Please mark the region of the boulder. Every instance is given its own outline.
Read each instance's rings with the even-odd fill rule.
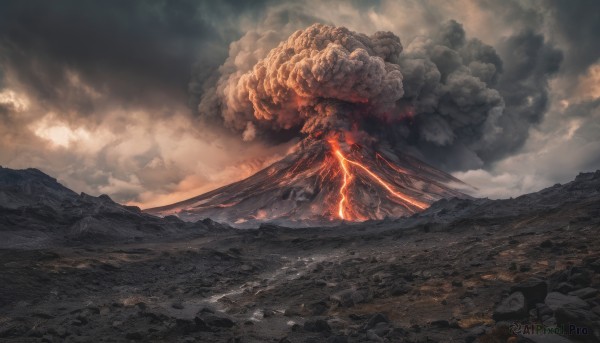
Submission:
[[[511,294],[508,298],[504,299],[500,304],[495,310],[493,314],[493,318],[495,321],[499,321],[515,319],[523,318],[528,316],[528,310],[524,295],[520,292],[516,292]]]
[[[374,330],[368,330],[366,336],[367,339],[372,342],[384,342],[382,338],[376,334]]]
[[[552,292],[547,295],[545,300],[545,304],[551,309],[555,312],[560,308],[572,308],[576,309],[580,308],[585,309],[589,309],[590,306],[583,300],[577,296],[573,296],[567,295],[557,292]]]
[[[296,305],[293,305],[285,309],[284,314],[284,316],[288,317],[301,316],[303,313],[302,309],[300,306]]]
[[[337,293],[331,296],[330,299],[338,303],[339,306],[344,307],[351,307],[357,304],[366,302],[370,299],[371,295],[367,289],[363,289],[355,290],[349,289]]]
[[[537,303],[543,302],[547,295],[548,291],[548,286],[547,281],[536,278],[532,278],[513,286],[510,290],[511,293],[520,292],[524,295],[528,307],[532,307]]]
[[[177,332],[184,334],[187,334],[199,331],[209,331],[209,329],[204,321],[198,317],[195,317],[193,320],[183,319],[180,318],[176,319],[175,324],[172,329]]]
[[[315,332],[329,332],[331,331],[331,327],[329,325],[326,320],[319,318],[317,319],[311,319],[307,320],[304,324],[304,328],[306,331]]]
[[[355,291],[351,290],[345,290],[334,294],[329,298],[332,300],[338,303],[339,306],[344,307],[350,307],[354,305],[354,303],[352,299],[352,293]]]
[[[311,304],[308,307],[313,315],[322,315],[327,311],[329,307],[327,303],[323,301],[319,301]]]
[[[598,294],[598,290],[594,288],[588,287],[577,290],[573,291],[572,291],[568,293],[569,295],[576,296],[582,299],[587,299],[592,298]]]
[[[552,316],[553,312],[553,310],[549,308],[544,302],[536,304],[537,314],[539,319],[541,319],[547,316]]]
[[[389,323],[389,320],[386,315],[385,315],[381,313],[377,313],[373,315],[372,315],[364,326],[363,328],[366,330],[372,329],[379,323]]]
[[[591,282],[591,277],[590,273],[586,270],[578,268],[574,268],[571,272],[571,274],[569,278],[569,282],[580,287],[586,287],[590,286]]]
[[[591,258],[592,259],[588,259],[587,263],[590,268],[597,273],[600,273],[600,257],[599,259],[595,259]]]
[[[390,331],[391,329],[391,325],[390,327],[389,323],[381,322],[379,324],[378,322],[372,330],[378,335],[378,336],[383,337],[387,335]]]
[[[410,292],[412,288],[411,286],[403,282],[399,282],[392,286],[390,290],[390,294],[393,296],[398,296],[406,294]]]
[[[558,284],[554,289],[556,291],[566,294],[574,290],[575,288],[575,286],[568,282],[562,282]]]
[[[570,336],[576,339],[586,339],[591,338],[592,334],[597,339],[593,341],[600,341],[600,317],[591,311],[583,308],[578,308],[560,307],[555,312],[556,321],[558,325],[564,325]]]
[[[209,315],[204,318],[204,322],[208,325],[214,327],[230,328],[234,326],[235,322],[232,320],[226,317],[219,316],[213,315]]]

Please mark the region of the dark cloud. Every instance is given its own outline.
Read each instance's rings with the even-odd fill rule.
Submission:
[[[86,99],[85,94],[62,94],[73,83],[69,78],[76,74],[82,82],[99,92],[110,94],[111,99],[122,103],[138,105],[153,101],[157,103],[169,100],[185,102],[188,96],[187,90],[193,65],[200,65],[207,69],[218,67],[226,55],[228,42],[239,37],[239,27],[227,23],[241,13],[246,13],[252,8],[245,2],[228,1],[224,2],[200,2],[183,0],[119,1],[87,1],[72,0],[55,3],[44,1],[9,1],[0,3],[0,41],[4,67],[10,69],[35,97],[61,109],[76,109],[79,114],[96,113],[92,99]]]
[[[546,9],[550,13],[549,25],[551,28],[553,35],[560,39],[562,43],[566,45],[564,67],[567,72],[578,74],[584,72],[590,65],[599,61],[600,57],[600,44],[598,44],[598,34],[600,31],[600,2],[593,0],[570,1],[556,0],[552,0],[548,2]]]
[[[220,181],[221,177],[208,175],[213,171],[199,171],[179,155],[188,150],[190,154],[199,149],[201,157],[223,167],[224,162],[215,160],[213,156],[233,144],[224,139],[208,142],[199,137],[207,135],[194,128],[195,122],[186,106],[190,97],[188,87],[194,69],[210,71],[216,69],[227,56],[228,44],[242,35],[241,20],[255,21],[265,2],[160,0],[140,1],[81,1],[69,0],[56,3],[35,0],[30,2],[6,1],[0,4],[0,163],[14,167],[38,167],[64,180],[74,189],[95,194],[110,192],[118,201],[153,201],[146,193],[156,195],[178,191],[179,185],[191,176],[196,177],[194,183],[186,183],[190,189]],[[252,159],[258,154],[254,152],[246,157]],[[210,144],[223,144],[217,148]]]
[[[516,34],[508,38],[500,45],[499,50],[504,62],[503,67],[504,71],[501,75],[498,86],[499,90],[505,99],[506,107],[503,115],[498,118],[498,128],[502,129],[501,139],[489,145],[483,153],[485,157],[493,160],[502,157],[520,147],[528,136],[528,131],[531,125],[538,124],[544,116],[549,104],[549,89],[548,82],[557,72],[561,64],[563,57],[562,51],[557,49],[547,42],[542,35],[527,30]]]
[[[600,2],[593,0],[572,1],[552,0],[543,3],[533,2],[526,2],[515,0],[500,1],[488,0],[481,0],[480,4],[483,9],[493,13],[495,18],[500,18],[501,22],[514,27],[514,31],[529,31],[544,35],[546,40],[551,42],[563,52],[563,60],[560,66],[562,82],[566,96],[570,96],[577,83],[578,76],[586,72],[590,66],[600,61],[600,46],[597,42],[597,36],[600,31]]]

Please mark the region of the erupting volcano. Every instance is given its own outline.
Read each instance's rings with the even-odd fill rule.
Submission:
[[[344,28],[316,24],[294,33],[246,71],[231,72],[247,54],[240,55],[225,64],[214,94],[205,98],[210,104],[202,103],[200,108],[218,109],[219,117],[212,119],[241,134],[244,140],[260,139],[268,141],[282,132],[301,138],[293,153],[249,178],[182,202],[148,211],[160,215],[174,214],[186,220],[209,218],[239,226],[249,226],[266,221],[282,223],[286,225],[303,225],[402,217],[424,210],[434,201],[448,197],[466,197],[452,187],[465,184],[405,153],[400,142],[418,141],[448,144],[458,136],[451,130],[475,132],[474,126],[486,128],[485,115],[499,111],[502,103],[495,90],[488,88],[464,66],[448,76],[442,73],[426,54],[427,44],[431,45],[431,54],[440,52],[438,47],[425,42],[417,43],[408,56],[401,55],[403,48],[399,38],[390,32],[377,32],[370,37]],[[458,81],[472,85],[467,91],[455,92],[450,83]],[[458,142],[463,148],[467,142]]]
[[[265,169],[246,179],[179,203],[149,210],[152,213],[162,215],[176,215],[185,220],[197,220],[207,218],[241,227],[253,226],[266,221],[288,225],[321,225],[342,221],[361,221],[408,216],[425,209],[433,202],[442,198],[465,197],[461,192],[453,189],[452,185],[460,185],[460,181],[408,155],[397,154],[384,147],[368,146],[345,141],[343,133],[324,138],[308,138],[297,145],[296,151]]]

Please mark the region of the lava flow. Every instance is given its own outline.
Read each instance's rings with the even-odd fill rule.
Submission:
[[[338,214],[341,219],[345,219],[344,209],[347,197],[346,196],[346,190],[348,183],[353,178],[349,171],[345,162],[346,160],[342,153],[338,149],[335,153],[339,160],[341,167],[343,171],[343,182],[340,188],[340,197]]]
[[[410,211],[415,212],[411,207],[415,207],[421,211],[429,207],[428,204],[421,202],[402,193],[398,190],[394,190],[393,186],[386,182],[380,177],[363,164],[349,159],[342,153],[338,143],[335,139],[329,139],[328,141],[334,154],[339,162],[343,174],[342,178],[343,180],[339,191],[340,197],[338,207],[338,215],[341,220],[363,220],[368,219],[361,216],[355,216],[354,218],[347,213],[349,208],[354,213],[358,212],[352,209],[351,196],[348,191],[348,187],[355,177],[351,169],[348,164],[355,166],[366,173],[370,179],[375,181],[387,190],[388,193],[402,201],[404,206]],[[376,155],[381,158],[389,164],[390,163],[378,154]]]

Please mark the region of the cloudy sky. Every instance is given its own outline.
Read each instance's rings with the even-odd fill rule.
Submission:
[[[397,146],[477,187],[480,195],[495,198],[519,195],[572,179],[579,172],[600,169],[600,31],[600,1],[511,1],[507,0],[455,1],[255,1],[51,1],[1,1],[0,6],[0,165],[12,168],[37,167],[76,191],[97,195],[104,193],[120,202],[149,207],[172,203],[248,176],[284,155],[299,138],[293,127],[264,131],[251,120],[239,121],[230,108],[236,108],[231,90],[245,73],[296,30],[318,23],[344,27],[368,35],[387,30],[399,37],[404,50],[398,63],[404,82],[404,99],[416,106],[415,127],[398,140]],[[427,94],[428,79],[434,69],[435,90]]]

